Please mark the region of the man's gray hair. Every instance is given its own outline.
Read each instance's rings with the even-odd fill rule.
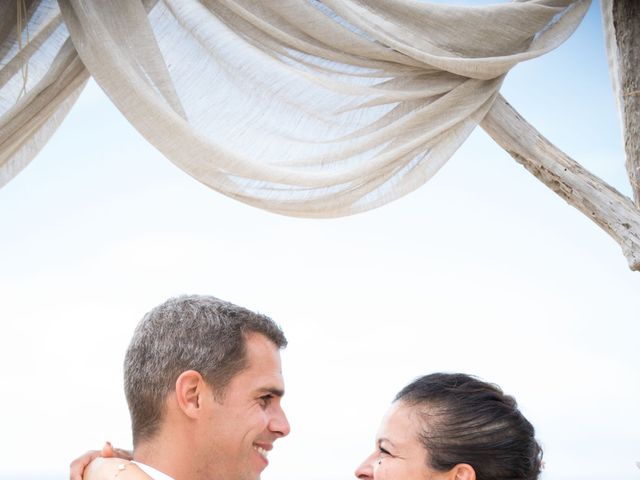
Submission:
[[[166,396],[175,389],[175,382],[181,373],[188,370],[197,370],[214,390],[218,399],[222,398],[225,388],[234,376],[246,367],[246,355],[245,336],[250,333],[262,334],[269,339],[279,348],[286,347],[287,341],[280,327],[268,317],[211,296],[192,295],[172,298],[147,313],[137,326],[125,356],[124,367],[125,392],[131,416],[134,447],[141,440],[149,439],[157,432],[162,418]]]

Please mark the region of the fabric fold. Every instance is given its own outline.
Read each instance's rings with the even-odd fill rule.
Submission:
[[[271,3],[257,0],[198,0],[130,1],[59,0],[62,18],[82,63],[132,125],[165,156],[196,179],[223,194],[255,206],[286,215],[334,217],[372,209],[406,194],[426,182],[455,152],[490,109],[506,74],[516,63],[550,52],[572,34],[589,6],[589,0],[534,0],[482,7],[454,7],[407,0],[288,0]],[[26,105],[20,99],[0,117],[0,143],[5,167],[13,153],[4,139],[22,132],[24,142],[39,129],[39,124],[15,112]],[[16,78],[21,62],[48,42],[42,34],[0,70],[0,78]],[[77,86],[79,80],[50,66],[57,79]]]

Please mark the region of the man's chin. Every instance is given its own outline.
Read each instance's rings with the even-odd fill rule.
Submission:
[[[243,480],[261,480],[261,474],[265,469],[267,465],[263,462],[257,463],[259,462],[252,462],[251,471],[247,473]]]

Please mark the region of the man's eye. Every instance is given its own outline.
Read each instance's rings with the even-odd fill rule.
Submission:
[[[265,407],[269,405],[271,402],[273,398],[273,395],[269,394],[270,395],[265,395],[259,398],[259,403],[260,401],[261,406]]]

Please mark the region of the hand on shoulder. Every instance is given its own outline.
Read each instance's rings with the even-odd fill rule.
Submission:
[[[135,463],[117,458],[104,458],[100,457],[92,461],[85,470],[83,478],[85,480],[150,480],[151,478],[140,469]]]

